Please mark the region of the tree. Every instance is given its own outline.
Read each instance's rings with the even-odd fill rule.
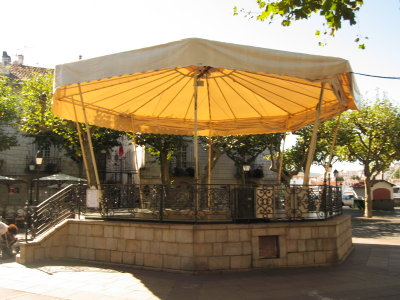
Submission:
[[[345,181],[343,176],[337,176],[335,179],[336,182],[344,182]]]
[[[12,123],[16,120],[18,109],[16,99],[14,94],[12,93],[13,89],[7,76],[0,76],[0,151],[7,150],[14,146],[17,146],[17,138],[8,134],[3,130],[2,126],[12,125]]]
[[[284,151],[281,179],[283,183],[289,184],[291,177],[301,172],[304,172],[313,129],[313,125],[309,125],[294,132],[293,135],[297,136],[296,142],[294,146]],[[320,124],[318,129],[317,142],[313,160],[314,163],[321,166],[326,167],[331,152],[333,136],[333,132],[335,131],[336,122],[335,118],[330,120],[327,120]],[[271,170],[278,172],[280,165],[281,148],[279,140],[281,140],[283,136],[275,136],[279,139],[275,143],[271,143],[271,145],[277,145],[268,149],[270,154],[265,157],[271,160]],[[333,151],[332,164],[337,158]]]
[[[265,151],[267,147],[272,147],[270,145],[273,141],[271,134],[259,134],[257,135],[247,135],[227,136],[223,136],[207,138],[207,140],[212,142],[203,143],[207,148],[211,145],[213,153],[212,160],[212,167],[214,167],[218,158],[225,154],[230,158],[241,171],[242,175],[242,183],[244,183],[244,176],[243,165],[251,165],[260,154]]]
[[[364,0],[327,0],[323,1],[319,0],[261,0],[256,0],[258,5],[259,11],[255,13],[257,20],[264,21],[268,21],[272,22],[277,17],[282,17],[281,26],[290,26],[293,20],[295,21],[307,19],[316,14],[322,16],[324,19],[322,35],[327,36],[327,35],[334,36],[337,31],[341,29],[343,22],[348,21],[352,25],[356,25],[356,14],[364,4]],[[254,13],[234,7],[234,14],[242,13],[249,17],[253,17]],[[357,36],[355,41],[360,49],[364,49],[365,45],[362,41],[363,37]],[[321,30],[316,30],[316,36],[321,36]],[[320,41],[319,45],[324,45]]]
[[[162,184],[168,186],[171,182],[169,174],[169,162],[173,155],[178,152],[185,143],[184,136],[177,135],[155,134],[140,134],[140,133],[135,136],[137,145],[141,145],[146,146],[146,151],[156,158],[160,163],[161,177]]]
[[[365,199],[366,203],[365,208],[365,217],[372,217],[372,207],[371,182],[380,173],[386,170],[392,162],[400,159],[400,119],[399,108],[386,99],[378,99],[371,103],[366,102],[362,103],[359,111],[353,111],[344,113],[341,123],[341,128],[339,132],[341,138],[338,144],[338,154],[342,160],[354,162],[358,161],[364,167],[365,183]]]
[[[221,157],[225,154],[226,149],[223,147],[224,143],[223,137],[217,136],[211,137],[200,137],[199,139],[200,143],[203,147],[204,150],[208,152],[208,157],[207,164],[205,165],[203,174],[200,177],[200,183],[205,184],[207,181],[207,177],[211,183],[211,179],[209,169],[212,173],[212,171]]]
[[[26,135],[34,138],[40,149],[43,149],[51,145],[64,149],[69,157],[82,166],[82,155],[76,123],[56,117],[51,111],[52,89],[53,76],[50,71],[44,74],[40,73],[35,74],[30,78],[21,83],[21,87],[19,95],[21,106],[21,112],[19,122],[19,129],[27,134]],[[113,147],[119,145],[118,139],[125,133],[109,129],[90,125],[91,135],[93,142],[94,153],[99,153],[103,151],[109,151]],[[83,142],[88,159],[88,165],[90,177],[88,179],[90,184],[95,183],[93,165],[89,153],[88,138],[86,134],[83,134]],[[86,130],[84,125],[78,124],[82,132]]]
[[[400,177],[400,169],[398,169],[393,173],[392,178],[399,179]]]

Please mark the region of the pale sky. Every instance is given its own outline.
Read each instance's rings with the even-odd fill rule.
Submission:
[[[233,16],[233,6],[256,10],[256,0],[154,0],[150,1],[126,0],[21,0],[17,1],[1,1],[1,19],[0,51],[7,51],[14,61],[17,54],[24,54],[26,65],[54,68],[57,65],[77,60],[80,54],[83,59],[146,47],[191,37],[196,37],[225,42],[297,52],[340,57],[349,60],[354,72],[393,77],[400,77],[400,0],[366,0],[358,16],[358,25],[351,27],[346,24],[334,39],[327,39],[328,45],[320,48],[314,34],[315,30],[319,29],[320,19],[314,18],[308,21],[296,22],[290,27],[284,28],[277,23],[271,24],[247,19],[241,16]],[[386,93],[391,100],[400,105],[400,80],[381,79],[355,75],[362,96],[374,99],[377,92]],[[359,50],[353,41],[357,34],[368,37],[365,50]]]

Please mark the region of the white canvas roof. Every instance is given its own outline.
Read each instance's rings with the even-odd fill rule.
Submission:
[[[251,134],[293,131],[313,122],[315,118],[315,109],[319,101],[322,81],[326,83],[320,120],[326,120],[348,109],[356,109],[357,91],[348,61],[340,58],[303,54],[199,39],[186,39],[157,46],[109,55],[57,66],[55,72],[55,90],[53,106],[54,113],[62,118],[83,122],[85,112],[89,124],[125,131],[193,135],[194,131],[193,77],[198,74],[203,83],[198,88],[198,112],[197,121],[199,135],[218,135]]]

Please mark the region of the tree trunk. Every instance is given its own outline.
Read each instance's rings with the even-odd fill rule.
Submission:
[[[366,179],[365,182],[365,202],[364,217],[371,218],[372,218],[372,201],[371,185],[371,181],[369,172],[365,172]]]
[[[222,152],[214,150],[212,150],[211,155],[211,170],[213,170],[218,161],[223,154]],[[208,162],[207,164],[204,168],[204,171],[200,178],[200,183],[204,184],[207,183],[208,179],[207,181],[209,175],[208,174]]]
[[[84,166],[83,159],[81,160],[76,162],[78,169],[78,177],[81,178],[86,178]]]
[[[160,151],[160,156],[161,180],[165,194],[164,203],[161,204],[163,210],[166,207],[170,207],[171,201],[172,201],[171,197],[171,193],[169,169],[169,162],[167,158],[167,153],[161,152]]]
[[[160,161],[161,181],[163,185],[169,185],[170,183],[169,169],[169,165],[167,157],[167,154],[161,152],[160,155]]]
[[[281,176],[280,180],[281,184],[285,185],[289,185],[290,183],[290,181],[293,175],[292,174],[288,174],[284,169],[282,169]],[[271,171],[276,173],[277,175],[277,182],[279,181],[279,177],[278,179],[279,173],[279,164],[278,162],[274,168],[274,165],[273,165],[269,168],[270,170]]]

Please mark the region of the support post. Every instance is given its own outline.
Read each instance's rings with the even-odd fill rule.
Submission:
[[[97,165],[94,153],[90,130],[89,125],[87,119],[86,110],[84,104],[82,92],[80,83],[78,83],[78,88],[81,102],[84,119],[86,127],[86,131],[88,140],[91,157],[96,180],[97,189],[100,189],[100,182],[97,167]]]
[[[211,137],[209,137],[208,144],[208,201],[207,206],[210,207],[211,207],[211,203],[212,199],[211,200],[212,195],[211,190],[211,184],[212,170],[211,166],[212,162],[212,142]]]
[[[198,109],[197,105],[198,97],[198,71],[196,71],[194,75],[194,147],[195,169],[195,221],[197,221],[199,205],[198,185],[199,183],[199,168],[198,147]]]
[[[93,185],[92,184],[89,173],[87,158],[85,149],[84,147],[82,135],[81,128],[78,121],[76,109],[74,100],[72,101],[75,118],[76,127],[78,134],[78,136],[82,153],[82,157],[83,159],[86,176],[89,186]]]
[[[137,158],[137,143],[136,134],[132,133],[134,134],[133,142],[134,150],[134,166],[136,170],[137,174],[137,182],[139,189],[139,205],[142,210],[144,207],[143,199],[143,195],[141,185],[140,170]],[[133,177],[134,179],[134,176]]]
[[[336,122],[335,127],[334,133],[331,145],[330,150],[328,161],[325,167],[324,179],[326,179],[328,172],[329,166],[331,166],[333,154],[334,150],[336,146],[337,136],[340,120],[340,115],[339,115]]]
[[[278,177],[278,184],[280,187],[281,182],[281,178],[283,165],[283,161],[285,148],[286,134],[287,133],[284,133],[283,142],[282,150],[281,150],[279,162]]]
[[[198,148],[198,106],[197,108],[198,102],[197,104],[198,98],[198,84],[197,71],[194,76],[194,149],[195,169],[195,180],[196,186],[199,182],[199,167]]]
[[[316,118],[314,124],[312,135],[309,148],[305,170],[304,175],[303,186],[308,186],[310,171],[311,166],[313,159],[316,147],[318,129],[320,124],[320,117],[323,99],[324,94],[325,82],[321,82],[321,90],[320,94],[319,101],[316,108]]]

